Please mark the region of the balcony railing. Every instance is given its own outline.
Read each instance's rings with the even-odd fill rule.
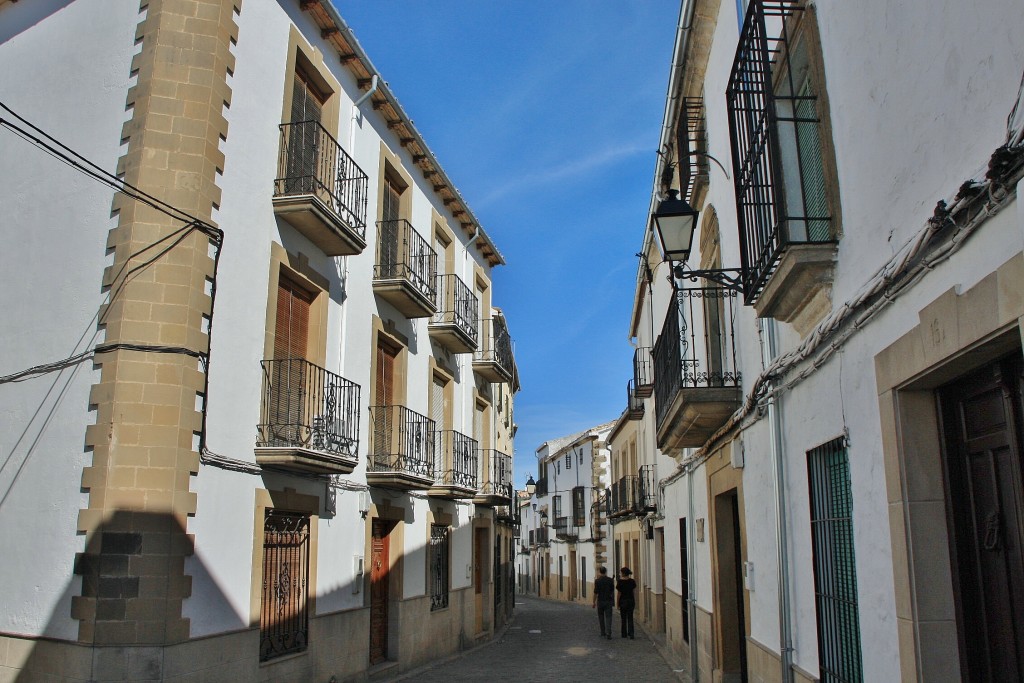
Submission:
[[[834,241],[827,203],[812,201],[816,194],[802,176],[809,175],[808,157],[821,151],[808,149],[817,145],[819,119],[814,93],[794,89],[795,74],[800,68],[793,59],[793,37],[788,33],[792,15],[805,10],[800,0],[751,0],[738,43],[726,95],[733,160],[735,193],[744,271],[744,292],[747,303],[754,303],[774,271],[787,246],[800,243],[817,243]],[[796,165],[798,173],[792,175],[785,165]],[[784,187],[787,181],[796,187]]]
[[[637,420],[642,419],[645,411],[644,402],[636,390],[633,379],[627,382],[627,415],[630,420]]]
[[[477,491],[477,475],[479,467],[479,451],[477,441],[455,430],[437,430],[436,434],[435,463],[434,467],[435,481],[431,490],[432,494],[461,498],[470,497]]]
[[[535,496],[539,497],[543,497],[548,495],[548,482],[546,477],[541,477],[536,480]]]
[[[622,477],[612,485],[611,490],[610,516],[620,516],[635,513],[637,510],[637,502],[636,498],[637,486],[637,477],[634,475],[627,475]]]
[[[368,183],[367,175],[317,120],[281,124],[278,172],[274,187],[275,210],[331,256],[359,254],[365,246],[365,238]]]
[[[655,468],[654,464],[647,464],[640,467],[638,471],[637,480],[637,500],[638,508],[643,511],[657,511],[657,480]]]
[[[427,488],[433,483],[435,476],[435,421],[400,405],[370,406],[370,417],[371,435],[367,466],[368,483],[372,482],[377,485],[401,488]]]
[[[607,515],[607,509],[609,493],[608,490],[602,490],[598,495],[597,501],[591,505],[591,536],[594,540],[598,540],[604,536],[603,528]]]
[[[495,449],[483,449],[480,461],[480,483],[479,492],[474,500],[477,504],[494,505],[513,498],[512,477],[512,460],[511,456]]]
[[[431,335],[439,337],[446,346],[458,353],[468,353],[477,349],[479,342],[479,301],[475,294],[456,274],[438,275],[438,289],[439,299],[436,313],[431,321],[429,329]]]
[[[359,436],[359,412],[360,386],[304,359],[293,358],[261,361],[263,376],[263,394],[257,438],[257,462],[323,473],[349,473],[356,462]]]
[[[638,397],[645,398],[651,396],[653,392],[654,382],[654,374],[653,361],[650,347],[639,347],[634,351],[633,366],[633,384],[635,392]]]
[[[569,535],[569,526],[568,519],[565,515],[554,518],[553,527],[557,536],[565,536]]]
[[[430,244],[405,219],[378,221],[377,253],[374,271],[374,289],[409,318],[433,316],[437,310],[437,256]]]
[[[480,327],[481,331],[480,345],[474,356],[473,369],[491,382],[511,382],[513,367],[513,357],[511,340],[503,318],[482,319]]]
[[[662,330],[654,349],[656,418],[659,448],[666,451],[683,447],[700,446],[737,409],[741,376],[737,369],[733,322],[737,292],[721,287],[696,287],[679,290],[670,304]]]

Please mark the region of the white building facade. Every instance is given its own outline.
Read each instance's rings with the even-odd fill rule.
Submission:
[[[1024,8],[1013,2],[989,3],[983,12],[948,1],[922,8],[779,0],[722,3],[685,0],[681,9],[650,212],[681,215],[669,189],[698,212],[691,244],[676,249],[652,221],[645,231],[630,333],[651,355],[653,389],[645,396],[643,370],[636,370],[628,410],[638,412],[647,457],[671,456],[676,463],[659,473],[657,508],[647,552],[665,583],[664,614],[652,611],[644,620],[692,663],[693,680],[838,681],[927,680],[1018,680],[1024,670],[1024,645],[1012,624],[1024,623],[1020,550],[1024,529],[1021,467],[1024,216],[1017,201],[1024,160],[1024,37]]]
[[[590,600],[593,581],[598,568],[607,562],[607,518],[603,503],[608,481],[608,433],[613,423],[607,423],[570,436],[547,441],[537,449],[538,469],[537,479],[528,481],[527,491],[535,485],[532,495],[523,502],[520,515],[521,525],[520,553],[517,558],[517,577],[522,591],[542,597],[567,601],[585,602]]]
[[[0,483],[6,559],[0,562],[6,608],[0,616],[1,669],[14,677],[49,674],[60,680],[352,680],[406,670],[488,639],[510,616],[514,601],[513,399],[519,384],[507,324],[492,292],[491,272],[503,259],[333,5],[282,0],[116,3],[79,1],[0,4],[0,87],[4,126],[0,132],[5,286],[0,395]]]

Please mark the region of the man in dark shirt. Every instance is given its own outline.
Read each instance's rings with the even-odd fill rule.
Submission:
[[[635,580],[631,578],[631,570],[627,567],[621,567],[620,576],[615,589],[619,592],[618,605],[620,611],[621,637],[633,639],[634,633],[633,612],[635,608],[635,598],[634,594],[637,586]]]
[[[599,576],[594,580],[593,599],[593,607],[597,608],[601,632],[601,636],[611,639],[612,615],[614,604],[614,594],[615,590],[613,580],[607,576],[607,567],[601,566],[599,570]]]

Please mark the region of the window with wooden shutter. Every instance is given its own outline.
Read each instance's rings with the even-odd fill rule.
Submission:
[[[319,158],[323,145],[321,131],[322,111],[325,97],[306,75],[298,70],[294,76],[289,130],[287,172],[287,191],[294,193],[313,193],[317,188]]]

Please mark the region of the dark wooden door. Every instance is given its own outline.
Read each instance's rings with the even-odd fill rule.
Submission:
[[[945,444],[944,458],[951,557],[953,567],[961,655],[962,679],[966,681],[1016,681],[1024,679],[1024,555],[1022,551],[1022,504],[1024,500],[1021,472],[1021,361],[1019,357],[995,363],[939,390]]]
[[[325,97],[306,75],[301,72],[295,72],[289,130],[288,149],[287,188],[288,192],[312,193],[323,189],[323,184],[327,179],[323,172],[321,155],[324,149],[321,131],[322,110]]]
[[[389,540],[388,535],[394,523],[375,518],[372,523],[370,582],[370,646],[369,653],[371,666],[387,659],[389,596]]]
[[[395,422],[398,417],[394,403],[394,377],[398,351],[386,343],[379,342],[376,350],[375,405],[373,431],[372,454],[378,457],[377,465],[382,467],[390,465],[390,455],[394,452],[392,448],[393,444]]]
[[[269,411],[269,420],[275,445],[291,445],[303,442],[306,413],[305,401],[307,392],[306,367],[304,360],[307,354],[309,318],[313,295],[282,274],[279,278],[276,311],[274,346]]]

